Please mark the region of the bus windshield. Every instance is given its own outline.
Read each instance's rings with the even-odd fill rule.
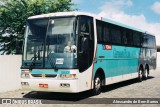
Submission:
[[[27,27],[26,26],[25,41],[24,51],[23,60],[23,67],[36,68],[76,68],[77,64],[76,62],[77,58],[77,45],[76,40],[77,42],[75,31],[77,25],[76,24],[76,18],[74,17],[65,17],[61,18],[57,18],[39,19],[34,19],[28,20]]]

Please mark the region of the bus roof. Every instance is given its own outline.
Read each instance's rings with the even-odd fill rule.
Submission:
[[[125,28],[131,29],[136,31],[152,35],[154,35],[148,32],[134,27],[124,24],[123,24],[119,22],[118,22],[105,18],[102,17],[97,15],[85,12],[80,12],[74,11],[72,12],[61,12],[51,13],[39,15],[29,17],[28,19],[37,19],[41,18],[54,17],[67,16],[71,16],[84,15],[93,17],[99,20],[103,21],[116,25],[121,26]]]
[[[94,17],[97,19],[101,19],[101,17],[90,13],[82,12],[78,12],[74,11],[76,12],[72,11],[74,12],[61,12],[51,13],[39,15],[29,17],[28,19],[32,19],[43,18],[52,17],[65,16],[71,16],[84,15]]]

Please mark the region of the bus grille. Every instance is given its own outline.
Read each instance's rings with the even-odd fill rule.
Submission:
[[[30,74],[34,77],[56,77],[58,75],[56,74],[45,74],[45,76],[42,74]]]

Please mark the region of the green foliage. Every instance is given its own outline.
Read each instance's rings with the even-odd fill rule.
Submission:
[[[0,51],[4,52],[2,54],[6,53],[7,54],[21,54],[22,52],[22,46],[23,42],[24,34],[26,19],[30,16],[31,16],[48,13],[55,12],[69,11],[73,11],[72,6],[74,5],[71,0],[0,0]]]

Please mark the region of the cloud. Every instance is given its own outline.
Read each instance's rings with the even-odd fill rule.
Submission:
[[[158,46],[159,44],[160,46],[160,23],[149,23],[146,18],[143,14],[137,15],[130,15],[124,12],[122,9],[124,6],[128,6],[126,7],[128,8],[132,6],[134,6],[134,5],[131,0],[118,0],[118,2],[115,2],[115,0],[110,0],[112,1],[106,2],[101,8],[100,7],[101,11],[99,14],[100,16],[113,20],[123,23],[127,25],[129,25],[140,29],[151,33],[155,35],[157,40],[156,42]]]
[[[155,2],[151,7],[151,11],[152,9],[155,13],[160,14],[160,2]]]

